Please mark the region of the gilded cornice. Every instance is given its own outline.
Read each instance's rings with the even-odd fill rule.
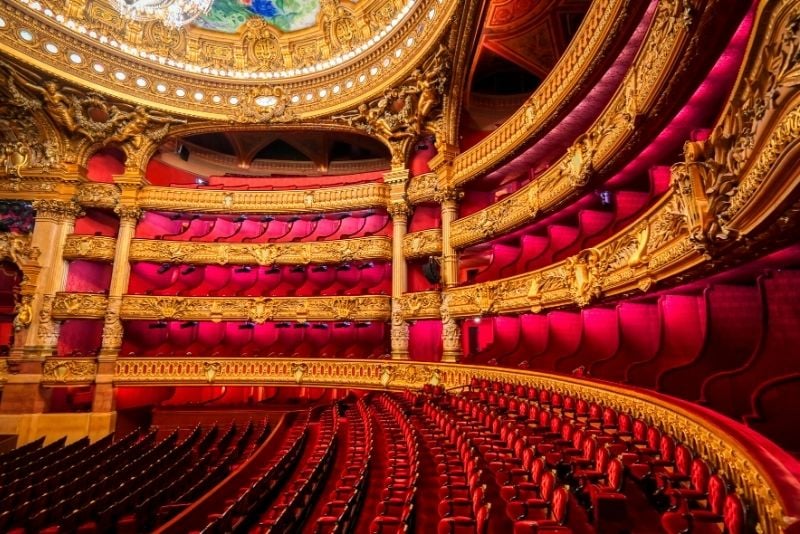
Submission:
[[[555,67],[521,108],[487,137],[455,158],[453,166],[453,185],[460,185],[488,172],[545,130],[565,111],[572,96],[581,90],[582,86],[607,64],[606,52],[619,37],[619,32],[626,26],[622,23],[634,13],[630,0],[614,0],[605,2],[593,2],[585,16],[578,31]]]
[[[389,187],[382,183],[369,183],[349,186],[308,190],[262,191],[235,191],[205,190],[147,186],[140,191],[137,200],[139,207],[146,210],[189,211],[223,213],[310,213],[344,211],[369,208],[385,207],[389,200]]]
[[[86,3],[92,7],[89,13],[82,12],[79,4],[73,2],[65,18],[73,18],[73,29],[44,14],[44,7],[40,3],[0,2],[0,15],[6,23],[0,30],[0,51],[10,57],[91,91],[114,96],[129,103],[171,114],[227,122],[277,122],[323,116],[354,107],[366,98],[373,98],[408,75],[431,51],[456,16],[462,3],[456,0],[424,0],[416,2],[396,27],[371,46],[362,46],[360,55],[355,40],[343,60],[336,60],[342,51],[315,32],[283,37],[269,29],[249,27],[232,42],[218,32],[200,37],[181,37],[182,32],[171,32],[157,22],[144,24],[124,21],[116,13],[98,2]],[[379,35],[381,21],[390,22],[406,5],[399,0],[367,0],[364,5],[372,9],[372,21],[363,21],[356,32],[370,31]],[[27,41],[19,37],[21,29],[29,30],[32,39]],[[334,20],[347,20],[349,15],[333,14]],[[331,27],[329,17],[322,24]],[[53,45],[49,50],[43,45],[47,42]],[[74,53],[80,62],[71,61]],[[93,66],[100,63],[102,72]],[[298,44],[288,44],[294,38]]]
[[[390,316],[390,298],[386,296],[279,297],[273,298],[183,297],[160,296],[126,295],[123,299],[119,314],[122,320],[173,320],[252,321],[256,323],[262,323],[266,321],[291,321],[295,322],[356,320],[365,321],[387,321]]]
[[[442,232],[440,228],[435,228],[406,234],[403,239],[403,254],[406,259],[411,259],[432,256],[440,256],[442,249]]]
[[[439,319],[441,316],[440,311],[442,300],[440,291],[424,291],[422,292],[405,293],[401,296],[400,303],[403,320],[407,321],[421,319]]]
[[[427,173],[415,176],[409,179],[408,186],[406,192],[408,202],[413,205],[424,202],[433,202],[439,178],[437,174],[433,172]]]
[[[648,114],[657,103],[683,53],[690,43],[688,30],[695,21],[696,11],[683,10],[683,0],[660,1],[647,35],[633,64],[608,106],[588,131],[581,135],[562,157],[535,180],[499,201],[453,223],[451,245],[457,248],[463,248],[505,233],[533,220],[542,213],[548,212],[582,190],[635,136],[640,117]]]
[[[221,243],[209,243],[136,239],[132,240],[129,256],[131,261],[178,262],[195,264],[281,265],[329,264],[357,260],[390,260],[392,256],[391,240],[387,237],[376,236],[370,237],[332,241],[322,241],[302,243],[265,243],[261,244]]]
[[[201,385],[205,384],[310,386],[402,391],[406,389],[418,390],[429,384],[440,385],[448,389],[466,387],[473,377],[543,388],[601,404],[641,419],[668,432],[697,452],[717,471],[733,484],[737,491],[755,513],[762,533],[777,534],[797,518],[790,513],[797,506],[790,500],[796,489],[785,481],[797,478],[777,460],[767,464],[750,452],[748,430],[739,425],[725,425],[684,403],[673,402],[667,397],[621,386],[526,370],[458,364],[405,361],[401,363],[385,360],[262,358],[226,358],[222,359],[178,358],[162,359],[131,357],[117,359],[114,380],[115,385]]]
[[[63,292],[56,294],[53,301],[51,315],[53,319],[99,319],[105,317],[108,300],[107,296],[102,294],[86,293],[69,293]]]
[[[69,359],[56,360],[48,359],[44,363],[41,380],[43,385],[53,385],[82,383],[87,384],[94,382],[97,370],[97,363],[93,360]]]
[[[65,260],[113,261],[116,247],[116,239],[112,237],[88,235],[69,235],[66,240],[63,251],[63,256]]]
[[[76,195],[76,201],[83,206],[90,207],[114,209],[120,198],[120,189],[118,185],[107,183],[95,183],[83,183],[79,185]]]

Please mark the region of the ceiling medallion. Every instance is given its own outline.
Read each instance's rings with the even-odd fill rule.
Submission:
[[[143,21],[161,20],[167,27],[179,28],[193,21],[200,16],[208,12],[214,0],[111,0],[112,4],[123,17],[138,21]]]

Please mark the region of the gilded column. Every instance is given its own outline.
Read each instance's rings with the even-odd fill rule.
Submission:
[[[405,196],[405,190],[409,174],[407,169],[394,169],[384,175],[385,182],[390,185],[390,201],[387,209],[393,220],[392,253],[392,300],[391,323],[391,355],[393,359],[408,359],[408,324],[403,320],[400,302],[401,297],[407,290],[407,266],[403,251],[403,240],[407,232],[408,217],[411,211]]]
[[[56,292],[64,290],[67,272],[63,254],[64,244],[68,235],[73,232],[75,219],[82,213],[78,204],[71,200],[34,200],[33,207],[36,212],[35,224],[31,238],[31,246],[40,252],[38,257],[39,271],[35,282],[29,279],[31,273],[25,273],[14,326],[16,331],[14,343],[9,360],[9,366],[14,368],[14,372],[5,386],[0,404],[0,413],[40,413],[45,409],[46,399],[39,387],[43,361],[56,350],[59,331],[58,325],[51,317],[52,303]]]

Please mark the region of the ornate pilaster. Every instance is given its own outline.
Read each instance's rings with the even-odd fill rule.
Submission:
[[[449,298],[446,292],[443,296],[440,311],[442,323],[443,352],[442,357],[442,362],[458,363],[462,354],[461,331],[460,324],[450,315],[449,308]]]
[[[407,290],[407,266],[403,251],[403,243],[407,230],[407,226],[410,209],[405,196],[405,191],[410,171],[406,169],[394,169],[384,175],[384,180],[390,187],[390,201],[386,208],[393,220],[392,252],[392,310],[391,333],[391,351],[393,359],[408,359],[408,325],[403,319],[400,299]]]

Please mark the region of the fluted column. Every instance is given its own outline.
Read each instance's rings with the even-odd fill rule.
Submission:
[[[39,251],[38,263],[40,268],[34,284],[29,280],[23,280],[15,325],[16,333],[8,364],[16,370],[4,388],[0,409],[1,413],[40,413],[45,407],[46,399],[39,387],[43,362],[56,348],[59,331],[58,324],[51,319],[52,303],[55,293],[64,289],[66,280],[66,263],[63,258],[63,249],[67,236],[73,231],[75,218],[82,213],[80,207],[71,200],[34,200],[33,205],[36,215],[35,222],[30,245]]]
[[[391,323],[391,355],[393,359],[408,359],[408,324],[403,320],[400,302],[400,298],[407,290],[407,266],[403,251],[403,240],[407,232],[408,219],[410,208],[405,197],[405,190],[409,174],[408,169],[394,169],[384,175],[384,180],[390,187],[390,201],[387,208],[393,222],[392,251],[392,300]]]

